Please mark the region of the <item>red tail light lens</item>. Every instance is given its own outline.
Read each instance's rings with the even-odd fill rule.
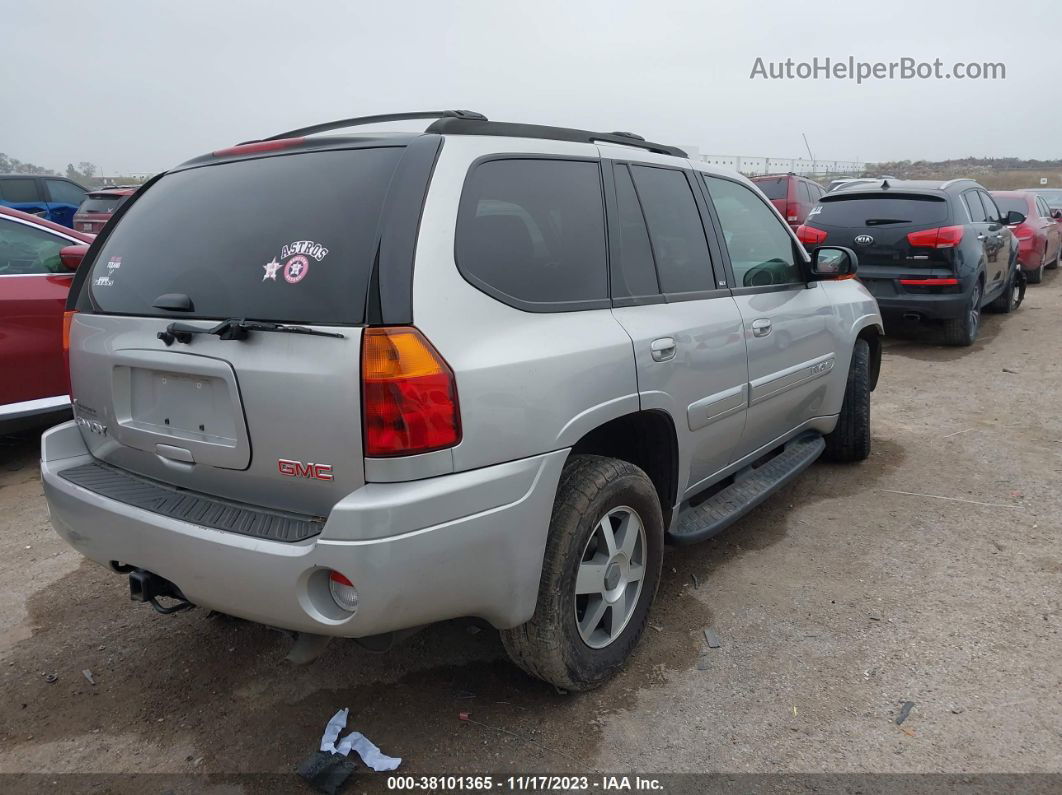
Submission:
[[[69,358],[71,327],[76,311],[64,311],[62,322],[61,341],[62,339],[62,350],[64,365],[64,375],[67,385],[67,394],[72,394],[69,371]]]
[[[828,235],[826,231],[811,226],[801,225],[796,229],[796,235],[801,242],[807,244],[820,244],[825,241]]]
[[[213,151],[212,155],[216,157],[223,157],[274,151],[300,145],[306,140],[301,138],[288,138],[269,141],[253,142]]]
[[[365,455],[372,457],[411,455],[455,446],[461,439],[460,418],[455,378],[450,368],[424,336],[414,327],[366,328],[362,344],[362,403]]]
[[[900,284],[907,286],[959,286],[959,280],[955,278],[926,278],[924,279],[900,279]]]
[[[912,246],[934,248],[947,248],[956,246],[961,242],[964,232],[964,226],[949,226],[944,227],[922,230],[907,234],[908,243]]]
[[[1023,223],[1013,227],[1013,233],[1018,240],[1027,240],[1033,238],[1035,233],[1032,228],[1026,223]]]

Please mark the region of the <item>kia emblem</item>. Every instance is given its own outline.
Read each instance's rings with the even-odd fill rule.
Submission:
[[[866,246],[870,245],[874,242],[874,238],[870,235],[866,234],[862,234],[855,236],[854,241],[857,245]]]

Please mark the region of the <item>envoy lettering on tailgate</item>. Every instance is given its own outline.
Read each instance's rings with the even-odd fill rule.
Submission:
[[[303,463],[299,461],[286,459],[278,459],[278,470],[281,475],[292,477],[300,477],[328,481],[333,480],[333,469],[332,465],[309,463]]]

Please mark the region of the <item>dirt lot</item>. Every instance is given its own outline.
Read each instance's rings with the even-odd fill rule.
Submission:
[[[6,440],[0,451],[0,534],[7,550],[0,564],[0,772],[286,773],[313,749],[327,720],[339,707],[351,707],[351,725],[404,761],[402,772],[833,771],[1062,772],[1062,489],[1062,278],[1051,272],[1014,316],[986,316],[979,344],[969,349],[948,349],[914,339],[890,339],[873,405],[874,450],[860,466],[817,464],[788,489],[718,539],[697,547],[670,551],[651,626],[629,668],[607,687],[587,695],[564,695],[509,666],[495,633],[466,620],[429,628],[386,655],[370,653],[349,642],[334,642],[322,659],[301,669],[284,662],[289,640],[274,630],[197,611],[166,617],[128,601],[125,579],[84,561],[51,532],[38,478],[35,439]],[[714,626],[723,646],[707,651],[701,631]],[[902,727],[894,721],[905,700],[915,704]],[[465,710],[479,723],[459,721]]]

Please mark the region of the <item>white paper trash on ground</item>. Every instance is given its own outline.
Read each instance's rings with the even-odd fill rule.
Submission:
[[[322,736],[320,750],[347,756],[352,749],[359,755],[365,765],[378,772],[396,770],[403,760],[384,755],[376,745],[359,732],[351,732],[336,744],[336,739],[346,726],[349,710],[345,708],[336,713],[329,721]]]

